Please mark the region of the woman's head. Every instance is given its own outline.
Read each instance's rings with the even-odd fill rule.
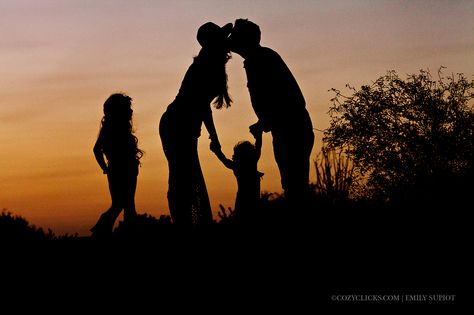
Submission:
[[[202,48],[196,59],[204,62],[209,69],[209,75],[213,76],[212,82],[215,82],[217,94],[213,103],[217,109],[230,107],[232,101],[229,95],[227,82],[228,80],[225,66],[230,57],[230,50],[228,44],[228,37],[232,29],[232,24],[229,23],[222,27],[220,27],[214,23],[208,22],[198,28],[197,39]]]
[[[228,37],[232,29],[232,23],[229,23],[221,27],[212,22],[208,22],[199,27],[197,34],[197,39],[201,46],[205,49],[217,49],[221,50],[223,49],[229,51],[228,47],[227,42]]]
[[[222,27],[219,26],[212,22],[208,22],[199,27],[197,34],[197,39],[201,46],[202,47],[199,56],[217,66],[221,66],[226,63],[231,57],[228,39],[230,33],[232,29],[232,23],[229,23]]]

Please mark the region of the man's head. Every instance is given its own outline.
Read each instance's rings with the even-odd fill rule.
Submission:
[[[261,34],[260,29],[258,25],[246,19],[236,19],[235,23],[229,38],[230,43],[229,43],[231,51],[239,54],[245,58],[248,51],[260,45]]]

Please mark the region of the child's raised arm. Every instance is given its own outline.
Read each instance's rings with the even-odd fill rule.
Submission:
[[[226,157],[223,153],[221,149],[213,151],[221,162],[228,168],[233,170],[234,168],[234,162]]]

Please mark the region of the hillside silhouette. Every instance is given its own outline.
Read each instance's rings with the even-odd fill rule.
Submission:
[[[221,206],[220,220],[205,228],[199,227],[188,229],[173,225],[169,216],[154,217],[147,214],[140,214],[133,229],[120,222],[110,237],[105,239],[67,235],[58,236],[50,231],[46,233],[40,228],[29,225],[26,219],[4,212],[0,218],[1,243],[12,246],[40,241],[42,245],[28,247],[37,253],[42,249],[53,250],[51,258],[60,253],[91,254],[104,258],[117,252],[133,250],[139,255],[164,258],[175,255],[204,255],[206,261],[213,264],[205,268],[229,270],[240,260],[250,259],[249,264],[262,258],[269,263],[268,268],[273,268],[290,259],[291,267],[317,273],[324,271],[318,281],[328,285],[346,285],[352,281],[369,287],[409,285],[429,285],[433,280],[445,285],[454,284],[457,279],[450,274],[460,269],[449,269],[459,263],[463,252],[458,250],[466,243],[464,224],[467,220],[461,201],[449,198],[437,203],[441,208],[429,204],[427,209],[418,204],[413,208],[405,205],[372,202],[366,200],[336,199],[330,194],[317,193],[317,185],[312,185],[312,195],[306,209],[302,209],[296,217],[283,195],[266,193],[262,194],[262,206],[251,225],[242,226],[234,222],[232,209]],[[312,277],[308,274],[300,277]]]
[[[467,220],[462,209],[417,209],[346,199],[335,199],[331,196],[318,193],[315,184],[308,208],[296,219],[284,196],[277,194],[264,194],[262,206],[253,225],[240,226],[234,222],[231,211],[222,206],[220,220],[205,228],[199,227],[188,229],[173,225],[169,216],[155,217],[139,213],[136,227],[132,230],[121,222],[108,239],[72,236],[63,237],[42,232],[9,215],[2,215],[1,230],[2,256],[10,258],[3,261],[4,283],[34,297],[46,295],[46,291],[37,291],[35,284],[42,283],[47,292],[70,301],[76,301],[86,293],[99,305],[105,305],[104,295],[118,295],[128,291],[127,301],[137,308],[160,309],[153,301],[164,299],[178,303],[173,309],[184,309],[183,301],[194,301],[193,307],[214,307],[221,310],[242,310],[250,308],[263,311],[282,308],[296,312],[317,311],[323,305],[335,305],[329,298],[335,294],[405,294],[409,292],[428,294],[457,294],[457,299],[463,299],[460,289],[465,281],[467,266]]]

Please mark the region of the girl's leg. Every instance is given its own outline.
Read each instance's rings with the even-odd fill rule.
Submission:
[[[108,177],[109,189],[112,201],[111,207],[105,212],[101,215],[97,223],[91,230],[95,235],[101,235],[108,234],[112,233],[113,227],[117,218],[122,210],[124,202],[123,201],[123,190],[121,186],[120,178],[112,174],[108,174],[107,177]]]
[[[124,208],[124,222],[130,223],[131,222],[136,218],[137,214],[135,204],[135,197],[137,182],[137,177],[135,176],[131,176],[129,180],[126,184],[126,191],[125,196],[126,196]]]

